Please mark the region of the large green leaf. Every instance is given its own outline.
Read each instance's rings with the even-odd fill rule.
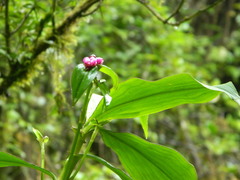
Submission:
[[[19,158],[9,154],[8,153],[0,152],[0,167],[18,166],[23,166],[31,168],[42,172],[43,173],[47,174],[48,175],[54,180],[56,180],[56,179],[55,175],[51,172],[47,170],[33,164],[27,162]]]
[[[204,103],[209,101],[218,96],[220,92],[224,92],[237,102],[240,104],[240,98],[236,91],[236,90],[232,83],[228,83],[216,86],[210,86],[204,85],[196,80],[191,76],[187,74],[180,74],[178,75],[170,76],[157,81],[147,81],[139,79],[134,78],[126,81],[120,84],[117,89],[111,92],[110,95],[112,98],[111,104],[105,108],[103,102],[100,102],[96,110],[90,119],[96,118],[98,122],[102,122],[107,120],[138,117],[162,111],[182,104],[193,103]]]
[[[116,133],[109,131],[101,129],[100,132],[105,144],[113,150],[118,156],[123,166],[130,175],[132,179],[137,180],[196,180],[197,176],[196,172],[194,168],[181,154],[174,150],[170,148],[148,142],[134,135],[127,133]]]
[[[115,167],[111,164],[105,160],[97,156],[89,154],[88,153],[86,157],[94,160],[109,168],[111,170],[116,174],[123,180],[132,180],[132,178],[131,178],[123,171],[122,170]],[[77,154],[79,155],[75,155],[74,159],[75,158],[74,164],[75,163],[77,163],[79,159],[84,155],[82,154]]]
[[[71,83],[72,87],[72,93],[73,105],[76,104],[76,103],[82,95],[92,82],[97,75],[98,73],[98,69],[99,68],[95,67],[90,70],[87,70],[84,65],[85,64],[78,64],[74,69],[72,75]]]

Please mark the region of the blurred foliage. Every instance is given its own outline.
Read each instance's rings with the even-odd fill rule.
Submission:
[[[58,37],[59,41],[38,57],[39,61],[28,76],[36,77],[22,88],[16,86],[10,89],[7,97],[1,96],[0,101],[0,150],[13,153],[31,162],[39,163],[39,149],[31,128],[35,127],[50,138],[47,151],[47,167],[55,173],[60,169],[60,162],[66,157],[73,135],[71,128],[75,123],[80,111],[81,101],[74,110],[71,106],[70,77],[73,67],[80,62],[82,58],[93,53],[104,58],[107,65],[117,72],[122,81],[132,77],[154,80],[178,73],[189,73],[200,81],[212,85],[232,81],[240,91],[240,13],[240,3],[235,0],[225,2],[211,10],[198,16],[190,22],[186,22],[178,26],[163,25],[140,4],[134,1],[123,0],[121,1],[104,1],[100,9],[90,16],[86,17],[74,25],[64,37]],[[224,96],[211,103],[200,105],[184,105],[155,115],[151,115],[149,121],[149,140],[172,147],[178,150],[194,164],[201,180],[233,180],[240,179],[240,152],[240,115],[239,106]],[[11,41],[11,56],[21,63],[21,58],[31,51],[37,36],[40,39],[48,34],[51,26],[52,1],[15,0],[11,1],[9,13],[11,28],[15,30],[26,14],[34,6],[33,10],[21,29],[14,36]],[[87,162],[84,169],[86,173],[79,173],[79,179],[118,179],[103,167],[97,164]],[[113,121],[109,126],[113,129],[125,132],[132,132],[144,137],[139,120],[130,120]],[[13,168],[13,169],[0,169],[0,179],[30,179],[37,176],[35,172]],[[55,22],[59,22],[77,5],[78,1],[61,0],[57,2],[55,13]],[[0,83],[3,79],[3,75],[9,72],[4,34],[0,33]],[[99,140],[94,144],[93,152],[115,164],[119,164],[117,158]],[[177,17],[184,16],[212,2],[211,0],[202,1],[197,3],[187,0]],[[155,0],[150,3],[166,18],[173,11],[176,5],[172,2],[164,2]],[[4,33],[4,6],[0,1],[0,31]]]

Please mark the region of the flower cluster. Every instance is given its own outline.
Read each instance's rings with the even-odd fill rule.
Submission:
[[[94,55],[91,55],[88,57],[83,58],[83,62],[86,68],[89,69],[90,69],[96,66],[96,65],[100,65],[103,64],[104,61],[103,58],[99,57],[97,57],[93,54]]]

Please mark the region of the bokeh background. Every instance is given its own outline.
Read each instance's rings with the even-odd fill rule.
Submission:
[[[72,126],[75,126],[81,109],[81,102],[75,107],[71,107],[71,100],[70,79],[72,70],[76,64],[81,63],[83,57],[95,54],[105,59],[105,64],[113,69],[119,76],[121,82],[132,77],[137,77],[149,80],[155,80],[179,73],[188,73],[203,83],[214,85],[231,81],[240,92],[240,2],[236,0],[223,1],[214,7],[177,26],[164,24],[155,17],[139,2],[132,0],[111,1],[105,0],[96,12],[77,21],[61,36],[55,35],[58,40],[48,42],[51,46],[38,56],[35,64],[31,68],[27,76],[13,85],[0,97],[0,150],[11,153],[28,161],[36,164],[40,164],[40,147],[33,134],[32,127],[39,129],[43,134],[49,136],[50,140],[47,146],[47,155],[46,160],[47,168],[57,173],[61,167],[70,147],[73,135]],[[239,106],[223,94],[218,99],[206,104],[198,104],[184,105],[150,116],[149,123],[149,141],[171,147],[179,151],[195,166],[200,180],[235,180],[240,179],[240,115]],[[44,39],[53,28],[52,16],[54,7],[54,19],[56,26],[66,17],[72,13],[73,9],[83,2],[75,0],[43,0],[39,1],[31,0],[13,0],[8,2],[9,8],[9,26],[11,30],[17,29],[19,24],[24,20],[24,24],[9,39],[11,51],[9,55],[6,44],[6,0],[1,0],[0,5],[0,83],[4,81],[5,75],[11,72],[11,64],[8,59],[13,59],[20,64],[24,64],[25,58],[32,53],[36,42]],[[107,169],[94,162],[87,160],[82,172],[78,176],[78,180],[114,180],[118,178]],[[27,168],[0,168],[0,180],[29,180],[39,178],[39,174]],[[145,137],[138,119],[113,120],[108,126],[113,130],[123,132],[130,132]],[[215,2],[214,0],[207,0],[197,1],[185,0],[183,6],[171,22],[177,21]],[[92,153],[100,156],[117,166],[121,167],[115,154],[103,145],[99,137],[92,147]],[[152,0],[151,4],[162,17],[168,17],[176,8],[180,1],[176,0],[167,1],[157,0]],[[111,78],[102,77],[107,79],[111,87]]]

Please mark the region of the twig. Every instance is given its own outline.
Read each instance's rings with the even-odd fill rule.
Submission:
[[[161,17],[161,16],[153,7],[149,5],[149,1],[141,0],[136,0],[139,2],[147,8],[157,19],[163,22],[165,21],[163,17]]]
[[[83,17],[88,16],[92,14],[99,9],[103,1],[104,0],[100,0],[98,5],[97,5],[95,9],[94,9],[90,12],[82,15]]]
[[[169,22],[170,19],[178,13],[184,2],[184,0],[182,0],[177,8],[169,17],[165,19],[151,6],[150,6],[148,1],[142,0],[136,0],[145,6],[156,18],[165,24],[171,25],[173,26],[177,26],[189,20],[210,9],[218,4],[225,0],[218,0],[206,7],[197,11],[191,15],[187,16],[186,16],[181,20],[177,22],[173,23]]]
[[[10,35],[12,36],[14,34],[19,30],[21,29],[21,28],[24,24],[33,10],[34,10],[35,7],[33,6],[30,10],[25,16],[15,30],[12,31]]]
[[[55,33],[55,16],[56,4],[56,0],[52,0],[52,31],[54,35]]]
[[[166,23],[173,17],[177,14],[183,5],[185,1],[186,0],[181,0],[181,1],[175,11],[166,19],[165,18],[165,23]]]
[[[34,41],[34,48],[35,50],[38,44],[38,41],[40,37],[42,34],[44,28],[46,24],[50,21],[52,17],[51,18],[52,14],[51,13],[47,13],[44,18],[42,18],[39,22],[39,23],[36,28],[38,32],[37,33],[36,37]],[[55,29],[54,31],[51,32],[55,34]]]
[[[9,0],[5,0],[5,39],[6,51],[9,55],[11,51],[10,48],[10,35],[11,37],[10,32],[9,17]]]
[[[223,1],[225,0],[218,0],[208,6],[202,9],[201,9],[189,16],[184,17],[183,19],[178,22],[172,25],[180,25],[182,23],[194,18],[195,17],[204,12],[214,7]]]

